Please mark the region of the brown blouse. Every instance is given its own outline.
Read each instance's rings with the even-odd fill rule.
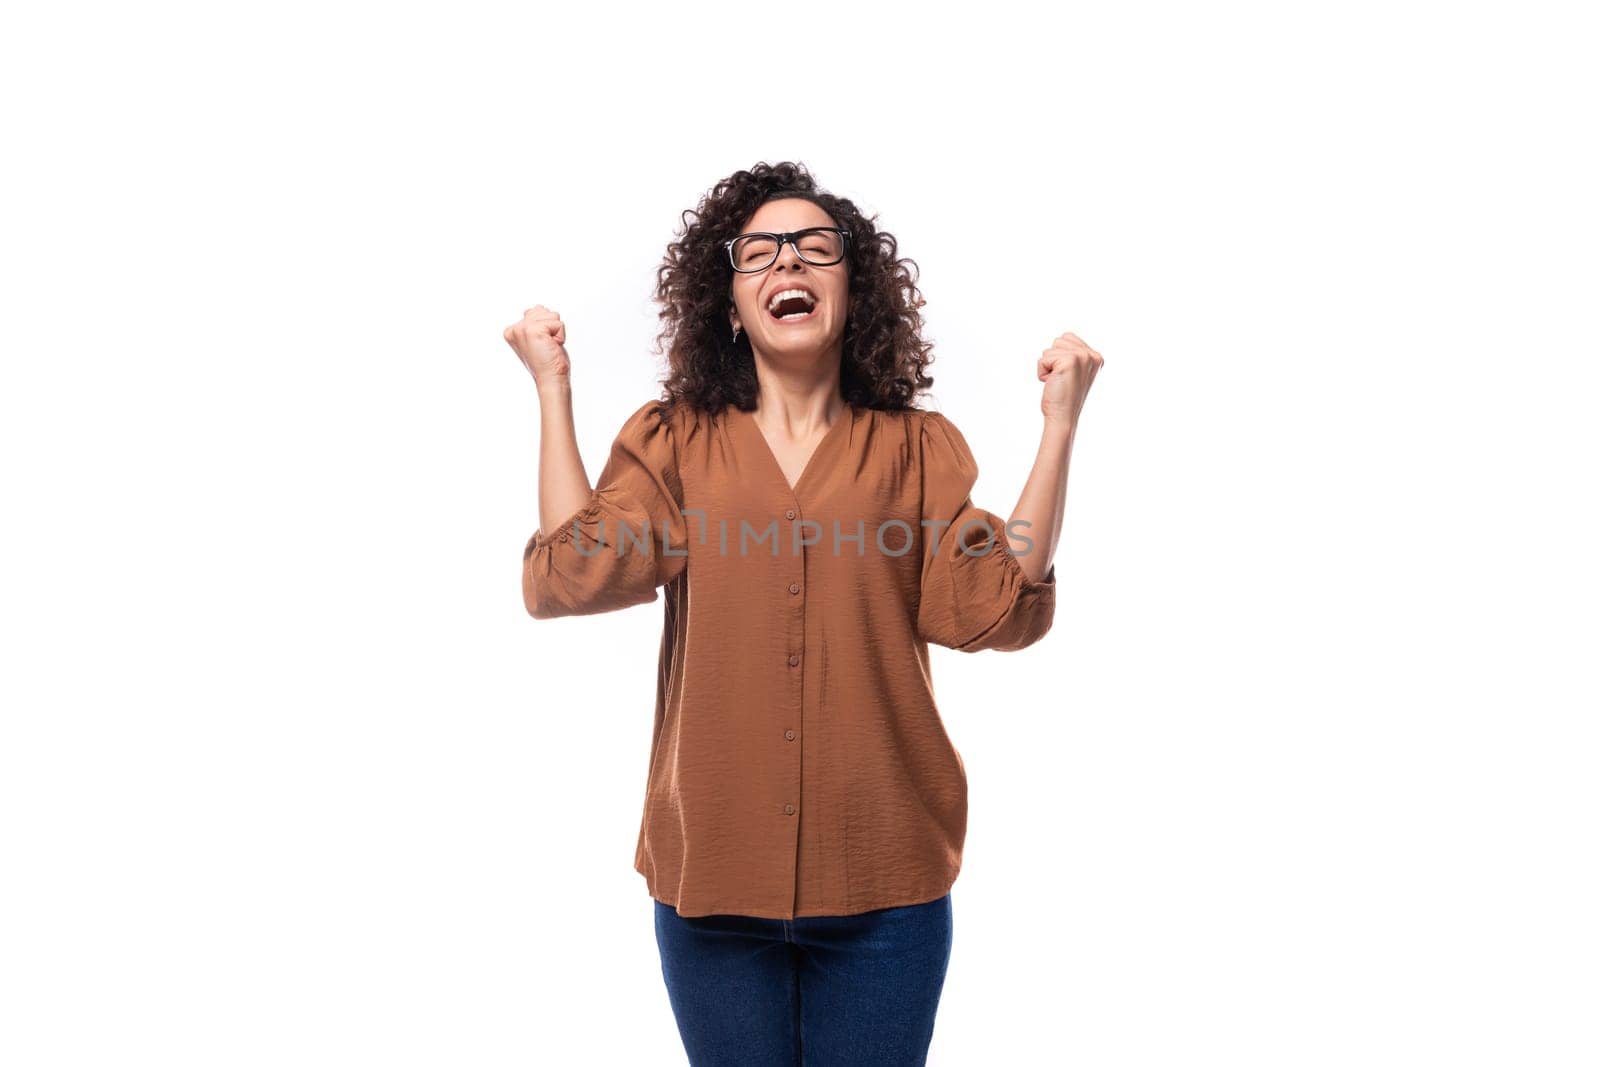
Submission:
[[[1047,633],[1055,610],[1055,568],[1036,583],[1025,575],[1005,538],[1006,519],[974,506],[969,495],[979,469],[960,431],[941,413],[847,408],[821,439],[797,483],[791,487],[752,414],[730,406],[717,415],[651,400],[623,424],[588,503],[554,530],[535,532],[524,550],[522,584],[526,608],[535,619],[597,613],[652,602],[665,586],[664,617],[649,773],[635,863],[652,896],[688,917],[727,913],[773,918],[849,914],[936,899],[950,890],[960,868],[967,818],[966,771],[935,706],[928,643],[966,651],[1023,649]]]

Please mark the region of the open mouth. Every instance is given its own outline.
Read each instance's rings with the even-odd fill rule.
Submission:
[[[774,320],[781,322],[798,322],[813,317],[818,303],[814,295],[802,288],[789,288],[774,294],[768,305],[769,313]]]

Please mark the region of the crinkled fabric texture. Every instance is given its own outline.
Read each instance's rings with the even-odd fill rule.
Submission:
[[[715,416],[653,400],[636,409],[619,431],[590,499],[574,516],[527,541],[523,557],[524,605],[536,619],[598,613],[663,600],[663,626],[649,773],[634,863],[652,896],[687,916],[727,913],[773,918],[846,914],[934,900],[950,890],[960,868],[967,818],[967,785],[961,757],[944,728],[934,696],[927,648],[931,643],[967,652],[1022,649],[1042,639],[1054,621],[1055,571],[1030,581],[1005,536],[1005,519],[971,502],[979,468],[962,434],[942,413],[849,408],[827,431],[792,487],[751,414],[731,407]]]

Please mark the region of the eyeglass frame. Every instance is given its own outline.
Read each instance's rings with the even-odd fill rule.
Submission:
[[[840,227],[828,227],[818,226],[785,233],[758,231],[740,234],[724,242],[724,247],[730,264],[737,273],[758,273],[769,269],[781,254],[786,241],[792,246],[801,260],[811,266],[831,266],[843,261],[848,255],[850,244],[850,232]],[[737,265],[732,249],[734,244],[740,240],[758,236],[777,238],[778,244],[771,261],[758,268],[743,269]],[[829,263],[818,264],[808,259],[801,250],[797,238],[816,231],[836,232],[841,236],[841,253],[839,258]]]

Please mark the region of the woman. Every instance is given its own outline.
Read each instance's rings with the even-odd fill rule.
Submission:
[[[916,287],[891,235],[877,231],[850,201],[820,190],[804,167],[786,163],[740,171],[710,190],[668,252],[657,282],[670,370],[662,399],[644,403],[623,425],[593,489],[575,447],[565,326],[557,313],[537,305],[504,335],[536,380],[541,409],[540,528],[525,545],[522,580],[526,608],[537,619],[614,610],[666,597],[650,769],[635,863],[653,897],[663,977],[692,1064],[924,1064],[952,944],[951,886],[960,867],[967,812],[965,767],[942,726],[929,676],[928,643],[969,651],[1025,648],[1050,629],[1055,603],[1054,549],[1060,534],[1070,452],[1079,413],[1102,358],[1066,333],[1037,360],[1043,422],[1035,464],[1009,523],[969,500],[978,467],[954,423],[913,403],[931,384]]]

